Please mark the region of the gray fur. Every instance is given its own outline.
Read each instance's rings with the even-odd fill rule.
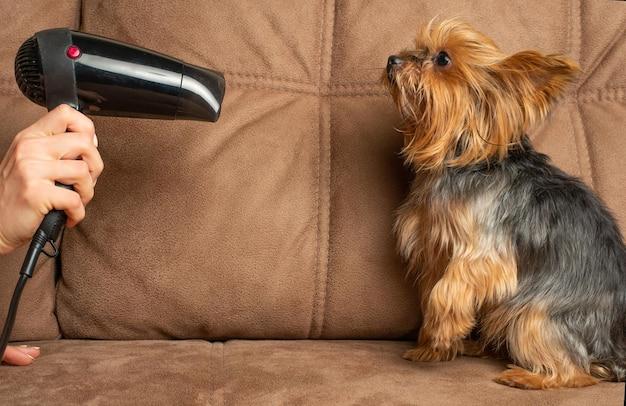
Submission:
[[[622,381],[626,378],[626,250],[623,239],[612,216],[597,197],[580,181],[566,174],[549,163],[548,157],[535,151],[525,137],[520,146],[512,148],[508,157],[501,162],[446,169],[435,185],[433,195],[443,199],[472,201],[484,209],[481,220],[485,233],[481,238],[495,238],[485,244],[496,244],[500,236],[506,236],[512,242],[516,252],[518,268],[518,291],[502,305],[512,309],[540,302],[547,305],[548,315],[561,334],[560,340],[571,355],[573,362],[588,372],[592,363],[604,365],[612,372],[614,379]]]

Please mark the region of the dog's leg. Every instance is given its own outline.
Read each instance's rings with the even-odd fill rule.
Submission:
[[[476,308],[476,293],[473,284],[468,283],[464,275],[470,271],[467,262],[462,260],[453,260],[449,264],[443,276],[433,287],[428,298],[424,304],[424,318],[418,341],[417,347],[406,352],[403,358],[415,361],[446,361],[454,359],[458,352],[462,350],[462,338],[469,334],[475,323]]]
[[[477,313],[483,304],[497,302],[512,294],[516,286],[515,260],[510,256],[495,253],[492,255],[480,258],[458,256],[450,261],[442,277],[434,284],[423,304],[424,319],[416,348],[406,352],[403,358],[415,361],[445,361],[454,359],[458,352],[463,352],[463,338],[469,334],[475,323]]]
[[[484,345],[477,341],[468,339],[462,340],[462,347],[461,354],[465,356],[472,357],[477,357],[482,358],[487,357],[491,354],[485,349]]]

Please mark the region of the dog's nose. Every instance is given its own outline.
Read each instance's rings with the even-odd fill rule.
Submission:
[[[389,81],[393,81],[394,71],[394,69],[402,65],[403,61],[403,59],[395,55],[393,55],[388,58],[388,62],[386,67],[387,75]]]
[[[387,65],[390,66],[400,65],[403,63],[403,59],[398,56],[394,55],[390,55],[392,56],[389,56]]]

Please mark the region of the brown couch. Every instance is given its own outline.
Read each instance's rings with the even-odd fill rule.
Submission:
[[[490,380],[504,367],[505,361],[461,357],[449,363],[416,364],[401,359],[419,327],[417,297],[394,250],[391,222],[410,178],[397,155],[402,141],[394,128],[400,121],[378,80],[388,54],[410,45],[417,26],[435,16],[460,16],[494,38],[508,52],[529,48],[569,54],[582,65],[583,75],[545,123],[531,135],[535,143],[565,170],[579,176],[598,192],[615,214],[623,230],[626,225],[626,144],[623,133],[626,126],[626,3],[614,1],[518,1],[392,0],[250,1],[0,0],[4,20],[0,28],[0,151],[5,151],[13,136],[45,112],[20,95],[11,73],[16,48],[32,33],[45,28],[66,26],[130,42],[225,72],[228,91],[219,123],[94,118],[105,167],[84,223],[66,232],[61,272],[55,274],[54,260],[43,261],[23,297],[12,340],[40,343],[43,355],[30,367],[0,367],[0,404],[212,404],[275,404],[618,405],[623,403],[624,384],[604,383],[584,389],[535,392],[506,388]],[[0,258],[0,316],[3,320],[24,250]]]

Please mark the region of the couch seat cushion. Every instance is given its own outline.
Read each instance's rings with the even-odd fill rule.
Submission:
[[[414,404],[477,405],[619,405],[623,403],[624,384],[603,383],[590,388],[541,391],[526,391],[500,386],[491,380],[506,364],[500,361],[462,357],[452,362],[432,364],[417,364],[402,360],[401,353],[412,345],[407,342],[375,341],[255,341],[235,340],[224,343],[212,343],[201,341],[107,341],[62,340],[41,342],[42,356],[30,367],[0,367],[0,404],[44,404],[49,405],[90,404],[140,405],[145,404],[218,405],[260,404],[405,405]]]

